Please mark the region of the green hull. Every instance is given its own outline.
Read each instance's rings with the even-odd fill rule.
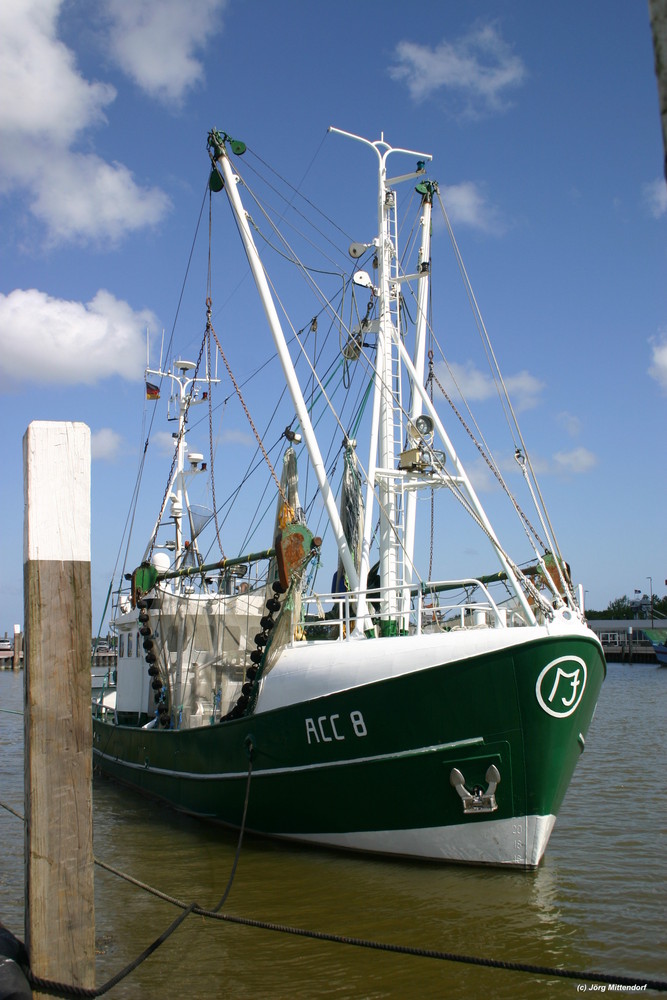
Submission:
[[[253,765],[246,828],[263,834],[380,853],[534,868],[539,862],[584,743],[606,669],[599,642],[585,635],[543,636],[532,641],[385,679],[220,724],[187,730],[142,729],[94,720],[94,762],[106,774],[196,815],[237,827],[241,821],[250,757]],[[500,779],[489,804],[484,799],[492,764]],[[454,768],[464,777],[462,791],[452,782]]]

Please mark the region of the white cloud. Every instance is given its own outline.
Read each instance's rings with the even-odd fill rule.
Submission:
[[[457,387],[463,397],[469,402],[483,402],[497,395],[497,387],[492,377],[475,366],[473,362],[463,364],[451,363],[448,370],[444,364],[438,365],[438,376],[447,392],[452,393]],[[506,376],[504,381],[515,409],[521,411],[535,407],[538,401],[545,384],[525,370],[514,375]]]
[[[97,242],[103,239],[115,244],[129,232],[157,224],[167,212],[170,202],[167,196],[156,188],[148,190],[137,185],[132,174],[122,163],[108,164],[97,156],[64,152],[51,158],[48,173],[48,183],[39,188],[32,210],[35,215],[48,224],[51,243],[75,240]]]
[[[498,233],[502,231],[503,227],[497,210],[489,204],[480,186],[470,181],[465,181],[458,184],[441,187],[442,198],[451,222],[455,225],[464,225],[484,231]]]
[[[0,127],[6,136],[30,136],[33,142],[43,147],[46,143],[67,146],[81,130],[104,119],[104,108],[115,99],[116,90],[108,84],[85,81],[76,69],[74,55],[57,37],[57,22],[62,0],[6,0],[0,7]]]
[[[116,89],[107,83],[86,80],[77,70],[74,53],[58,38],[58,18],[64,0],[6,0],[0,6],[0,191],[6,194],[23,192],[29,195],[28,208],[45,226],[46,242],[92,239],[117,241],[125,232],[158,222],[170,207],[168,198],[158,190],[139,187],[126,167],[117,163],[110,166],[94,154],[75,152],[76,143],[83,138],[90,143],[92,127],[106,123],[105,111],[115,101]]]
[[[503,39],[496,24],[476,24],[466,35],[454,41],[443,39],[435,48],[408,41],[398,42],[395,53],[398,63],[389,70],[392,78],[406,83],[411,97],[416,101],[424,100],[440,90],[448,90],[448,101],[456,96],[463,99],[466,111],[502,110],[507,106],[505,96],[508,90],[516,87],[523,82],[526,72],[523,62]]]
[[[255,439],[250,431],[239,428],[232,428],[222,431],[221,440],[230,444],[240,444],[246,447],[255,444]]]
[[[597,464],[597,458],[591,451],[584,447],[580,446],[568,452],[559,452],[554,455],[554,461],[557,467],[561,472],[578,474],[587,472]]]
[[[203,67],[196,57],[197,50],[202,49],[219,27],[220,17],[228,0],[190,0],[186,3],[181,0],[108,0],[110,53],[123,71],[151,96],[167,103],[180,102],[187,91],[203,80]]]
[[[466,472],[473,488],[477,494],[488,494],[496,491],[500,488],[498,481],[483,458],[479,458],[466,465]]]
[[[123,441],[122,436],[110,428],[103,428],[92,433],[91,438],[91,454],[93,459],[112,461],[116,459],[120,452]]]
[[[141,379],[145,361],[145,332],[147,327],[157,328],[157,321],[149,310],[134,312],[127,303],[101,289],[88,304],[54,298],[36,289],[19,290],[4,295],[0,294],[0,383],[4,388],[17,382],[17,373],[22,373],[22,380],[45,384],[73,385],[78,384],[93,384],[109,376],[118,374],[134,380]]]
[[[660,339],[654,337],[651,341],[652,363],[648,370],[651,377],[655,379],[664,391],[667,392],[667,335],[663,335]]]
[[[667,213],[667,184],[664,178],[658,177],[655,181],[645,184],[643,190],[644,201],[654,218],[659,218]]]
[[[557,415],[557,421],[564,429],[570,437],[577,437],[581,431],[581,420],[576,416],[566,411],[563,411]]]
[[[159,454],[166,455],[173,455],[175,448],[175,442],[171,433],[167,431],[157,431],[152,434],[151,439],[152,444],[154,445]]]
[[[544,388],[544,383],[524,369],[517,374],[505,377],[504,381],[511,399],[517,410],[525,410],[533,408],[538,404],[541,393]]]

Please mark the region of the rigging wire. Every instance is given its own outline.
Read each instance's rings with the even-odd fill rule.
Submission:
[[[455,255],[471,305],[491,370],[498,389],[499,398],[511,434],[515,442],[515,451],[522,452],[531,475],[539,500],[538,513],[552,550],[557,557],[556,562],[561,582],[565,590],[571,590],[571,586],[566,580],[561,568],[562,557],[545,504],[512,403],[476,299],[447,213],[439,191],[438,199]]]
[[[436,345],[441,357],[469,415],[471,423],[479,435],[479,441],[472,431],[450,396],[434,373],[433,378],[443,396],[482,457],[508,497],[526,533],[530,545],[538,561],[542,562],[542,556],[538,544],[545,552],[549,550],[537,533],[509,487],[473,414],[457,381],[454,373],[446,360],[442,349],[429,324],[429,330],[432,344]],[[540,512],[536,503],[535,508],[539,516]]]
[[[447,473],[443,471],[444,475],[442,477],[443,481],[448,482],[455,496],[464,507],[468,513],[490,538],[489,532],[485,529],[483,525],[456,483],[453,482]],[[324,305],[322,311],[327,308],[333,308],[333,303],[327,300],[312,278],[307,269],[292,250],[287,242],[283,241],[293,255],[294,262],[301,268],[307,279],[324,301]],[[320,382],[322,389],[330,411],[332,413],[340,428],[344,434],[343,424],[335,410],[329,397]],[[283,314],[286,318],[293,332],[294,328],[290,322],[283,304],[273,284],[267,276],[273,293],[282,310]],[[317,378],[313,364],[305,354],[303,346],[298,335],[295,335],[300,347],[306,358],[306,362],[310,366],[313,378]],[[375,368],[363,349],[360,353],[360,355],[371,371]],[[402,542],[394,525],[392,525],[392,530],[396,536],[398,542],[402,547]],[[256,224],[252,221],[255,231],[261,234]],[[500,547],[504,556],[511,562],[508,556]],[[402,407],[403,416],[407,419],[407,414]],[[407,314],[407,307],[403,299],[403,304]],[[269,224],[273,225],[270,218],[267,217]],[[339,322],[343,321],[339,314]],[[363,472],[363,467],[360,462],[360,466]],[[258,202],[258,198],[254,199]],[[528,585],[530,590],[530,582]],[[411,289],[411,293],[414,294]]]
[[[338,426],[344,437],[347,437],[344,423],[340,415],[336,413],[332,399],[328,393],[327,386],[329,379],[328,377],[324,383],[316,373],[315,365],[317,361],[317,355],[312,362],[306,350],[301,338],[294,328],[290,321],[283,303],[277,293],[274,285],[270,282],[273,294],[289,324],[292,331],[292,336],[297,342],[300,352],[304,355],[306,362],[310,369],[311,397],[309,408],[312,411],[315,405],[317,398],[315,391],[315,383],[319,386],[320,392],[324,397],[329,411],[333,414]],[[284,244],[290,253],[287,258],[300,268],[307,281],[320,297],[322,304],[319,315],[326,311],[330,312],[341,328],[346,327],[342,318],[342,311],[341,307],[344,300],[344,292],[346,285],[344,276],[340,275],[343,279],[343,286],[339,298],[340,305],[337,306],[335,300],[327,297],[318,286],[310,274],[310,269],[304,265],[297,255],[287,242],[283,240]],[[234,382],[234,378],[231,372],[231,369],[224,356],[220,343],[218,341],[218,347],[220,350],[235,388],[235,391],[239,398],[248,418],[249,415],[241,394],[239,384]],[[248,192],[254,199],[260,208],[270,225],[275,229],[274,223],[259,201],[259,200],[248,187]],[[359,356],[363,359],[362,368],[365,364],[368,369],[373,370],[371,367],[372,363],[367,356],[366,351],[362,349]],[[264,456],[272,473],[274,480],[278,483],[278,478],[272,467],[265,450],[264,451]],[[401,311],[402,318],[409,314],[405,300],[403,299]],[[219,537],[219,526],[217,522],[217,514],[218,506],[214,499],[213,505],[216,516],[216,527]],[[251,420],[251,425],[256,438],[261,446],[261,442],[258,433]],[[274,250],[282,256],[286,256],[267,239],[268,246],[273,246]],[[212,436],[211,418],[209,413],[209,437]],[[253,223],[255,229],[263,239],[266,239],[255,224]],[[209,200],[209,245],[210,243],[210,214],[211,210]],[[457,493],[456,485],[450,483],[453,493]],[[401,406],[403,417],[407,419],[407,414]],[[443,477],[444,482],[450,477],[445,473]],[[471,511],[469,507],[466,507],[476,521],[477,519]],[[218,339],[211,325],[211,329],[216,340]],[[347,364],[344,369],[344,374],[347,375]],[[209,279],[210,277],[210,257],[209,259]],[[357,417],[357,427],[361,417]],[[459,496],[460,501],[465,499]],[[252,376],[249,376],[248,380],[243,381],[249,381]],[[362,472],[364,467],[360,465]],[[411,294],[415,294],[411,289]],[[414,234],[414,225],[412,230]],[[324,344],[321,349],[324,350]],[[317,345],[315,349],[317,354]],[[313,321],[310,322],[312,327]],[[316,316],[312,319],[316,320]],[[432,563],[430,568],[432,571]]]
[[[134,522],[135,521],[139,495],[153,424],[155,420],[156,407],[154,407],[151,415],[132,494],[129,508],[119,547],[118,553],[112,574],[112,585],[115,578],[120,560],[120,555],[123,545],[123,540],[127,537],[124,556],[122,561],[121,576],[123,575],[127,566]],[[202,200],[182,282],[178,300],[167,347],[167,356],[170,352],[173,344],[176,326],[179,317],[196,244],[206,201],[206,194],[208,190],[208,179]],[[145,418],[146,408],[144,404],[144,416],[142,426],[142,438],[145,425]]]
[[[431,319],[425,318],[431,341],[430,360],[428,381],[430,385],[431,397],[434,381],[449,404],[457,418],[508,497],[522,523],[537,559],[543,567],[546,578],[549,579],[541,554],[533,540],[534,538],[544,551],[548,551],[548,547],[539,536],[509,488],[473,415],[453,372],[446,359],[442,350],[435,337]],[[483,446],[473,433],[451,398],[435,375],[433,364],[433,343],[437,344],[441,356],[470,416],[471,422],[477,430]],[[478,328],[489,343],[488,336],[465,270],[451,227],[449,226],[450,238],[455,248],[455,254],[473,311]],[[537,513],[544,530],[548,537],[541,510],[534,496],[524,463],[521,462],[523,455],[517,447],[515,456],[521,467]],[[561,573],[561,582],[572,595],[570,581],[566,584]],[[417,300],[410,282],[407,282],[412,298]],[[498,377],[502,380],[494,354],[492,356],[498,373]],[[502,383],[510,408],[511,404],[506,388]],[[512,410],[518,434],[520,433],[516,419]],[[407,307],[402,295],[402,302],[407,313]],[[557,598],[561,600],[561,595],[554,589]],[[432,297],[432,284],[428,292]],[[491,360],[487,351],[487,357],[491,366]],[[440,198],[441,207],[444,213],[444,207]]]
[[[489,457],[484,449],[471,430],[451,397],[435,374],[433,360],[433,353],[432,348],[429,352],[429,373],[426,382],[430,384],[431,397],[432,399],[432,385],[436,385],[456,416],[490,470],[508,496],[520,517],[539,544],[546,550],[546,546],[509,489],[496,464]]]
[[[212,375],[211,352],[211,332],[212,328],[211,317],[212,294],[211,281],[212,251],[212,193],[209,187],[209,221],[208,244],[207,288],[206,303],[206,337],[208,392],[209,445],[211,467],[210,472],[210,483],[212,504],[216,536],[222,558],[226,558],[220,535],[215,492],[214,448],[213,439],[212,401],[211,392],[212,386],[211,379]]]
[[[306,361],[319,385],[330,410],[341,431],[345,434],[345,429],[325,389],[304,349],[298,337],[296,337],[297,341]],[[294,252],[294,261],[303,271],[309,283],[324,302],[324,309],[332,307],[332,301],[328,300]],[[284,316],[294,335],[296,333],[281,299],[263,264],[262,263],[265,275],[276,301],[280,306]],[[398,545],[404,550],[403,541],[395,525],[390,523],[390,528]],[[362,348],[361,353],[370,370],[374,374],[375,367]],[[374,485],[374,493],[380,509],[383,509],[376,487]],[[367,474],[360,462],[360,469],[368,480]],[[253,227],[257,230],[256,224],[251,220]],[[272,225],[271,221],[267,216],[267,221]],[[403,409],[403,416],[408,417]],[[285,245],[290,247],[285,240]]]
[[[332,246],[339,255],[346,259],[346,255],[339,246],[335,243],[306,216],[293,206],[293,199],[289,201],[268,181],[252,168],[252,164],[246,161],[249,169],[272,191],[286,203],[286,209],[281,213],[276,209],[270,208],[280,222],[289,227],[309,245],[334,266],[336,261],[324,252],[321,245],[302,232],[286,216],[287,209],[291,209],[311,228],[324,240]],[[271,218],[268,202],[265,209],[263,199],[249,186],[246,180],[238,175],[241,181],[252,199],[265,217],[271,227],[281,241],[287,245],[287,241]],[[321,271],[318,273],[331,273],[325,271]],[[318,268],[311,269],[317,272]]]
[[[248,147],[248,151],[267,169],[277,177],[301,199],[344,237],[349,242],[351,239],[350,235],[344,230],[315,204],[302,194],[300,190],[301,185],[312,168],[329,134],[328,129],[322,140],[300,182],[299,189],[295,188],[287,179],[283,177],[269,164],[260,157],[255,151]],[[328,240],[338,251],[339,248],[323,233],[319,233],[323,238]],[[305,220],[315,231],[319,232],[306,216],[304,216]]]
[[[252,418],[245,401],[222,346],[212,325],[211,330],[221,356],[245,414],[272,476],[283,500],[287,505],[287,500],[281,485],[266,451],[261,437]]]

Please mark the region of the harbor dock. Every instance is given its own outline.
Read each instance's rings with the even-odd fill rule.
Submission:
[[[601,642],[607,662],[616,662],[659,665],[651,640],[645,634],[644,629],[651,628],[651,619],[641,619],[603,619],[589,620],[589,626],[597,635]]]

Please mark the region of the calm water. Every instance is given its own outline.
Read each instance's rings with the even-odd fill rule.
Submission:
[[[667,669],[611,664],[583,755],[559,817],[543,866],[534,874],[385,861],[280,845],[247,837],[226,911],[237,915],[362,938],[515,961],[667,980]],[[190,917],[161,950],[107,996],[113,998],[242,998],[274,1000],[301,998],[495,998],[511,1000],[573,997],[578,994],[576,981],[535,979],[529,975],[382,953]],[[181,816],[95,778],[95,856],[175,896],[213,908],[226,886],[236,844],[234,835]],[[171,906],[96,868],[97,983],[102,984],[155,937],[178,915]],[[0,677],[0,798],[22,812],[22,718],[6,710],[21,711],[23,676],[5,672]],[[23,938],[23,826],[0,808],[0,919]]]

